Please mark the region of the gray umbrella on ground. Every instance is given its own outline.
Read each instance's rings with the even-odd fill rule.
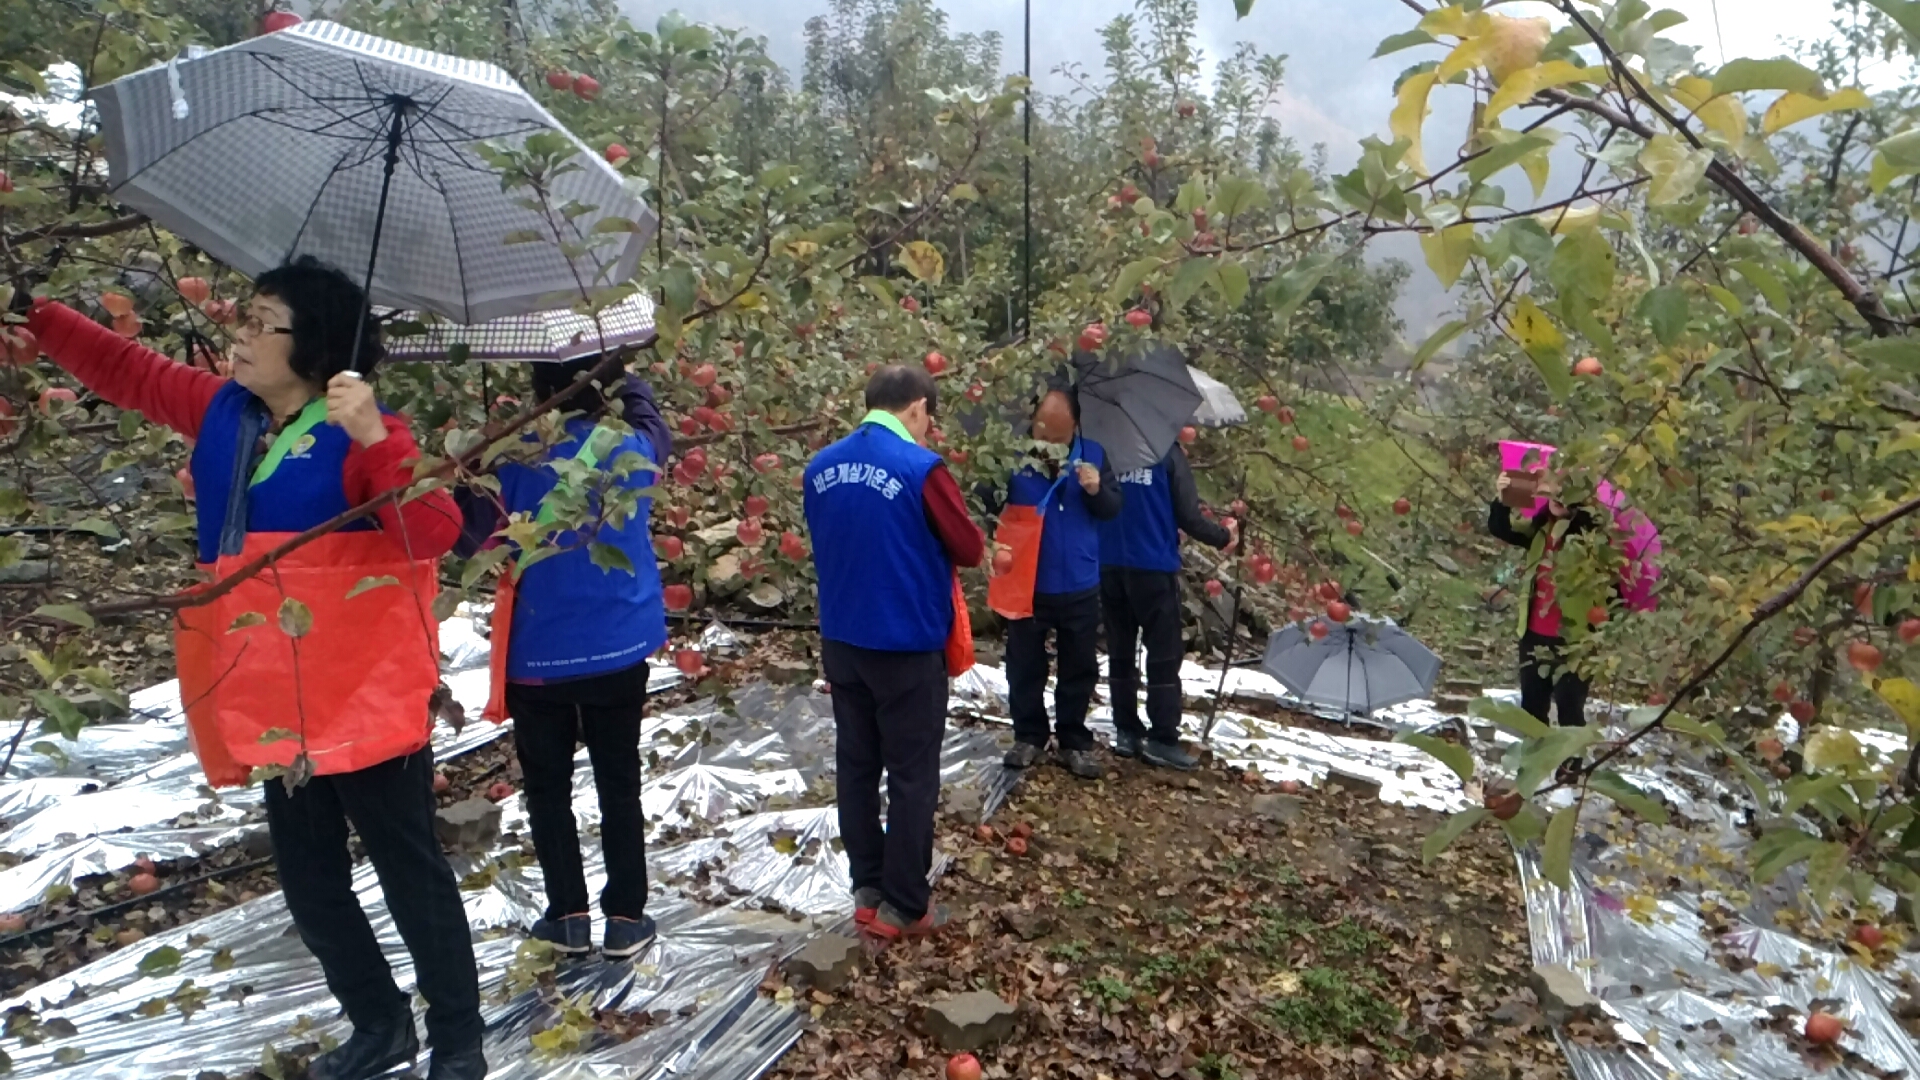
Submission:
[[[1073,358],[1081,410],[1080,427],[1086,437],[1100,443],[1116,474],[1147,467],[1159,462],[1174,445],[1181,429],[1189,424],[1203,399],[1179,350],[1167,345],[1152,345],[1132,355],[1110,353],[1104,357],[1078,352]]]
[[[1203,400],[1193,417],[1193,423],[1210,428],[1220,428],[1247,423],[1248,416],[1244,408],[1228,386],[1197,368],[1189,365],[1188,371]]]
[[[1437,654],[1390,620],[1354,615],[1345,625],[1317,618],[1290,625],[1272,634],[1261,666],[1306,704],[1362,715],[1429,696],[1442,664]],[[1320,621],[1330,629],[1325,637],[1315,641],[1310,631]]]
[[[312,255],[365,279],[372,303],[429,311],[463,323],[480,323],[575,302],[583,290],[629,280],[658,220],[615,169],[570,134],[503,70],[486,63],[430,52],[318,20],[215,50],[192,50],[169,62],[121,78],[95,91],[113,195],[239,271],[252,277],[299,255]],[[504,186],[493,159],[506,149],[558,156],[543,208],[528,189]]]

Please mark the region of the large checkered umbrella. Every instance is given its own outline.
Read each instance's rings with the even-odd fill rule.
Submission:
[[[492,65],[412,48],[321,20],[217,50],[196,50],[96,90],[114,195],[225,263],[253,277],[300,254],[365,273],[371,302],[395,308],[422,309],[465,324],[566,306],[587,289],[630,279],[658,221],[613,168],[579,142],[506,73]],[[524,148],[572,150],[548,181],[544,201],[525,188],[507,188],[480,150]]]
[[[569,307],[520,315],[474,325],[455,324],[417,312],[394,312],[385,315],[388,357],[399,361],[532,361],[563,362],[593,355],[623,345],[642,345],[654,338],[654,303],[645,293],[637,293],[590,316]]]

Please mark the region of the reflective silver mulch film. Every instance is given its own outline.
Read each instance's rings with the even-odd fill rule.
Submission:
[[[511,840],[487,857],[456,856],[483,977],[494,1078],[681,1077],[743,1080],[764,1071],[799,1035],[805,1015],[757,993],[768,968],[812,933],[844,924],[850,903],[831,802],[833,730],[828,699],[817,688],[760,686],[649,717],[644,729],[652,913],[662,928],[659,943],[633,963],[581,960],[560,968],[560,991],[579,1002],[649,1017],[629,1042],[602,1037],[563,1057],[533,1051],[528,1036],[555,1021],[553,1003],[508,987],[522,928],[543,908],[537,865]],[[1581,1080],[1806,1076],[1811,1069],[1780,1037],[1754,1028],[1770,1006],[1845,998],[1853,1048],[1881,1067],[1920,1070],[1920,1055],[1893,1015],[1908,957],[1891,973],[1866,971],[1840,951],[1785,936],[1761,915],[1793,898],[1791,891],[1745,898],[1713,874],[1745,840],[1737,817],[1744,798],[1697,763],[1667,759],[1628,769],[1629,778],[1664,795],[1687,825],[1666,835],[1584,836],[1576,846],[1576,891],[1569,895],[1541,881],[1535,852],[1519,853],[1536,960],[1580,972],[1616,1019],[1621,1049],[1563,1043]],[[34,1045],[2,1041],[17,1074],[149,1079],[212,1070],[238,1074],[260,1062],[267,1046],[287,1047],[346,1031],[311,957],[293,934],[280,895],[272,894],[151,938],[5,1003],[70,1021],[76,1033]],[[136,695],[136,721],[91,728],[59,758],[25,754],[0,786],[0,849],[29,859],[0,874],[0,909],[29,907],[51,884],[128,866],[139,853],[183,857],[259,829],[256,791],[208,795],[188,752],[172,685]],[[1211,739],[1222,758],[1274,778],[1318,782],[1333,771],[1377,781],[1385,800],[1450,812],[1470,799],[1449,770],[1410,746],[1279,723],[1222,706]],[[976,789],[990,808],[1008,793],[1004,728],[974,724],[949,729],[942,778],[951,789]],[[442,632],[455,696],[475,715],[485,694],[486,642],[463,617]],[[954,715],[1004,722],[1004,673],[980,667],[954,683]],[[412,976],[369,867],[357,880],[403,986]],[[1376,726],[1409,731],[1462,725],[1418,701],[1374,718]],[[1264,674],[1233,670],[1226,690],[1241,700],[1298,705]],[[445,759],[498,736],[499,728],[480,722],[436,733],[436,754]],[[1698,913],[1700,896],[1716,896],[1733,915],[1731,929],[1709,940]],[[576,775],[576,814],[589,831],[599,816],[583,752]],[[1181,674],[1190,698],[1210,698],[1220,674],[1191,664]],[[143,976],[140,963],[169,946],[182,954],[176,970]],[[1675,889],[1658,883],[1669,864],[1704,868]],[[519,796],[505,803],[504,832],[526,829]],[[713,625],[701,642],[712,653],[733,646],[732,634]],[[1737,975],[1714,957],[1714,949],[1758,963]],[[597,889],[602,868],[589,844],[589,886]],[[1198,738],[1205,716],[1187,716],[1187,735]],[[1110,730],[1110,709],[1097,708],[1093,725]],[[657,668],[656,688],[678,676]],[[1500,747],[1475,745],[1484,762]]]

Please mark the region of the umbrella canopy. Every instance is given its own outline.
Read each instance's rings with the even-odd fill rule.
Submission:
[[[599,312],[597,320],[568,307],[520,315],[475,325],[444,322],[418,312],[392,312],[384,316],[388,324],[387,351],[390,359],[400,361],[531,361],[564,362],[599,353],[624,344],[643,344],[654,337],[654,303],[646,294],[638,293]]]
[[[197,51],[115,81],[95,91],[115,196],[250,277],[305,254],[356,273],[369,267],[369,296],[377,305],[430,311],[462,323],[478,323],[571,303],[582,289],[630,279],[658,221],[616,170],[582,144],[500,68],[391,42],[322,20],[213,51]],[[478,152],[485,143],[520,149],[537,136],[536,149],[572,150],[547,185],[552,214],[522,205],[530,191],[503,188],[499,173]],[[590,208],[558,224],[577,244],[571,257],[553,237],[562,208]]]
[[[1101,444],[1116,474],[1152,466],[1166,455],[1203,400],[1182,354],[1172,346],[1154,345],[1132,355],[1102,358],[1090,353],[1076,353],[1073,359],[1081,408],[1081,429],[1085,436]]]
[[[1390,620],[1355,615],[1345,624],[1328,623],[1330,634],[1316,642],[1307,631],[1313,620],[1290,625],[1272,634],[1261,666],[1305,703],[1363,715],[1428,696],[1440,670],[1439,656]]]
[[[1190,364],[1187,370],[1202,398],[1202,402],[1193,417],[1193,423],[1210,428],[1219,428],[1244,424],[1248,418],[1246,411],[1231,390],[1223,383]]]

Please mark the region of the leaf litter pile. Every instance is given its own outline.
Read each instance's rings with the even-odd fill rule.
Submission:
[[[815,1023],[770,1075],[788,1080],[878,1080],[942,1076],[948,1054],[927,1031],[923,1013],[936,999],[975,990],[991,991],[1018,1010],[1011,1037],[978,1053],[986,1076],[1111,1078],[1402,1077],[1523,1080],[1571,1075],[1527,985],[1532,962],[1511,849],[1491,830],[1468,834],[1427,866],[1420,847],[1442,818],[1337,787],[1298,790],[1217,766],[1183,775],[1115,760],[1102,781],[1082,782],[1051,766],[1033,769],[986,826],[943,814],[938,846],[953,859],[934,891],[953,919],[942,934],[866,956],[850,982],[834,992],[788,986],[776,971],[762,990],[811,1010]]]

